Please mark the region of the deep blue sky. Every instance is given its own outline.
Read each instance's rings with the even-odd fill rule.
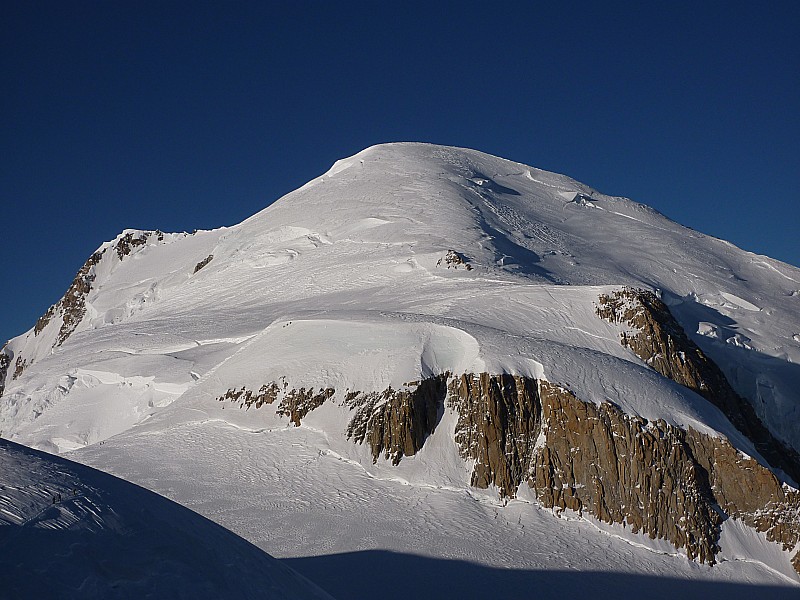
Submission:
[[[333,161],[379,142],[413,140],[471,147],[571,176],[600,190],[649,204],[673,219],[751,250],[800,265],[800,34],[798,2],[719,2],[541,3],[331,2],[67,1],[47,2],[5,2],[0,13],[0,62],[3,84],[0,96],[0,196],[2,236],[0,330],[2,340],[25,331],[62,294],[91,251],[126,227],[184,231],[235,224],[328,168]]]

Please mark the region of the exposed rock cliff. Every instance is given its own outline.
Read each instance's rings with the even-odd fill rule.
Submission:
[[[722,516],[716,511],[706,472],[697,464],[685,440],[686,432],[661,422],[650,423],[643,419],[626,415],[611,404],[596,405],[582,402],[569,392],[547,382],[539,382],[544,438],[533,458],[528,483],[544,506],[590,513],[602,521],[629,525],[633,531],[646,533],[652,538],[665,538],[678,548],[685,548],[689,557],[713,564]]]
[[[374,462],[382,455],[397,465],[404,456],[412,456],[420,450],[428,436],[435,430],[446,395],[448,374],[444,374],[416,382],[407,383],[405,390],[395,390],[390,387],[382,392],[374,393],[351,392],[346,397],[346,405],[356,411],[347,428],[347,436],[359,443],[367,442],[371,449]]]
[[[541,411],[539,407],[536,381],[512,375],[491,375],[483,373],[478,375],[465,374],[452,379],[449,385],[448,406],[456,410],[458,415],[455,439],[463,458],[476,460],[470,484],[482,489],[495,484],[503,496],[513,496],[520,484],[527,476],[535,442],[539,433]]]
[[[313,388],[307,389],[302,386],[299,390],[291,389],[283,398],[276,412],[281,415],[289,417],[292,423],[299,427],[301,421],[307,414],[321,405],[335,394],[335,388],[329,388],[321,389],[317,391]]]
[[[45,314],[40,317],[34,327],[34,336],[38,336],[54,318],[61,316],[62,322],[54,343],[54,347],[62,345],[76,329],[86,314],[86,298],[92,289],[96,277],[95,268],[106,255],[108,250],[114,251],[120,261],[130,254],[137,248],[144,246],[152,239],[164,241],[164,233],[157,231],[139,231],[126,233],[110,246],[101,249],[93,253],[80,269],[62,298],[48,309]]]
[[[346,433],[348,438],[369,445],[374,462],[382,455],[397,465],[404,456],[411,456],[417,453],[429,435],[434,431],[443,411],[449,373],[416,382],[410,382],[398,391],[390,387],[383,391],[366,393],[352,391],[345,394],[343,404],[355,413],[349,422]],[[255,392],[245,387],[228,390],[216,400],[236,402],[241,408],[260,407],[280,400],[275,413],[287,417],[298,427],[306,415],[334,397],[336,390],[331,387],[317,389],[309,388],[290,389],[284,380],[281,384],[272,382],[263,385]]]
[[[454,440],[463,459],[474,461],[470,484],[479,488],[496,487],[502,497],[515,497],[521,484],[528,484],[542,505],[559,511],[567,509],[665,540],[686,551],[689,558],[714,565],[722,522],[728,518],[737,518],[792,551],[800,540],[800,492],[782,484],[769,469],[737,451],[727,440],[629,415],[610,403],[598,404],[583,402],[570,391],[546,381],[508,374],[470,373],[452,377],[447,373],[394,389],[390,387],[381,392],[347,392],[340,403],[354,412],[346,431],[347,438],[369,445],[374,462],[382,456],[396,465],[405,457],[417,454],[436,427],[446,405],[457,413]],[[288,384],[271,382],[254,392],[245,388],[228,391],[217,399],[255,408],[281,400],[276,411],[298,425],[307,414],[336,396],[333,388],[288,389]]]
[[[684,548],[690,558],[713,564],[717,553],[720,524],[728,517],[739,519],[793,550],[800,534],[800,497],[797,491],[782,485],[771,471],[739,453],[727,440],[673,427],[661,421],[651,422],[627,415],[613,405],[585,403],[557,385],[514,375],[465,374],[450,383],[448,404],[460,414],[454,435],[463,457],[475,460],[471,484],[483,488],[494,484],[503,496],[513,496],[525,480],[545,507],[591,514],[602,521],[630,526],[633,531],[668,540],[678,548]]]
[[[51,306],[48,310],[37,322],[34,328],[34,335],[39,335],[56,315],[62,315],[62,324],[56,337],[55,346],[60,346],[72,333],[86,314],[86,297],[91,289],[95,278],[94,267],[98,264],[105,253],[105,249],[93,253],[79,271],[65,294],[56,304]]]
[[[611,322],[625,324],[638,332],[632,335],[623,333],[620,341],[647,364],[662,375],[698,393],[720,409],[726,415],[733,425],[753,442],[759,452],[772,465],[783,470],[796,481],[800,481],[800,455],[774,437],[759,419],[750,403],[735,392],[719,368],[686,334],[665,305],[654,293],[639,289],[625,288],[608,295],[601,295],[596,312],[601,317]]]
[[[738,452],[725,440],[712,438],[690,431],[687,440],[695,460],[709,473],[709,482],[716,502],[727,515],[743,522],[761,532],[765,532],[769,540],[781,543],[785,550],[792,550],[800,541],[800,492],[781,483],[773,473],[753,459]],[[800,573],[800,550],[792,559],[796,569]]]

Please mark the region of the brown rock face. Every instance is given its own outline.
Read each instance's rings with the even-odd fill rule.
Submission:
[[[155,236],[159,241],[163,241],[164,235],[161,231],[157,230],[156,231],[132,232],[126,234],[117,241],[114,247],[120,260],[131,253],[136,247],[142,246],[147,244],[148,240],[151,236]]]
[[[37,321],[34,327],[34,335],[37,336],[45,328],[52,318],[58,305],[51,305],[45,313]]]
[[[535,441],[540,427],[540,411],[536,381],[513,375],[491,375],[484,373],[477,375],[464,375],[452,379],[449,385],[448,406],[455,409],[459,414],[455,438],[463,458],[476,460],[470,484],[484,489],[491,485],[497,486],[503,496],[513,496],[521,482],[526,479]]]
[[[402,391],[389,388],[381,392],[347,392],[342,404],[355,412],[345,432],[353,441],[369,444],[374,462],[382,456],[396,464],[420,451],[428,436],[434,431],[445,405],[457,412],[455,442],[463,459],[475,461],[470,484],[479,488],[498,487],[501,497],[514,497],[523,482],[531,487],[542,506],[559,510],[568,509],[665,540],[686,551],[689,558],[714,565],[721,525],[726,518],[739,519],[790,550],[800,541],[800,493],[780,483],[770,470],[738,452],[727,440],[628,415],[612,404],[585,403],[559,385],[515,375],[479,373],[452,377],[448,373],[408,384]],[[242,407],[259,407],[282,398],[277,411],[298,425],[307,413],[335,397],[333,388],[289,390],[273,382],[253,392],[244,388],[228,391],[217,399],[236,402]],[[800,568],[800,554],[792,560]]]
[[[544,507],[588,513],[605,522],[622,524],[685,549],[689,557],[713,565],[717,551],[720,526],[726,517],[738,518],[791,550],[800,536],[800,497],[797,491],[782,487],[771,471],[737,452],[728,441],[628,415],[611,404],[584,403],[568,391],[550,383],[509,375],[482,374],[466,374],[451,380],[447,404],[458,412],[455,440],[463,457],[475,460],[471,484],[483,488],[496,485],[502,496],[514,497],[521,482],[527,482]]]
[[[690,450],[681,437],[686,433],[661,423],[649,424],[642,419],[628,417],[610,404],[599,406],[582,402],[569,392],[551,384],[517,376],[482,374],[464,374],[450,383],[448,402],[459,414],[455,438],[463,457],[475,460],[471,484],[481,488],[496,485],[502,496],[514,497],[521,482],[527,481],[545,507],[587,512],[606,522],[628,524],[634,531],[668,539],[677,547],[685,547],[690,558],[713,562],[722,517],[715,511],[704,473],[691,458]]]
[[[38,319],[34,327],[34,335],[38,336],[56,315],[60,314],[62,318],[62,325],[58,332],[54,346],[60,346],[75,330],[86,314],[86,298],[91,290],[96,277],[94,268],[104,256],[108,247],[92,254],[79,271],[68,289],[60,300],[49,308],[44,315]],[[111,247],[120,260],[129,255],[135,248],[146,245],[149,239],[154,236],[160,241],[164,240],[164,235],[161,231],[130,232],[123,236]]]
[[[412,456],[420,450],[428,436],[435,430],[447,391],[448,373],[420,381],[407,384],[408,390],[395,390],[390,388],[379,393],[369,393],[353,392],[347,394],[345,401],[348,407],[357,411],[347,427],[347,436],[359,443],[368,442],[375,463],[382,453],[386,459],[390,459],[394,465],[398,464],[403,456]]]
[[[15,363],[15,367],[14,371],[12,375],[12,380],[14,380],[21,376],[25,369],[28,365],[27,361],[20,356],[18,356]]]
[[[638,331],[635,335],[622,335],[621,342],[652,368],[664,376],[698,393],[720,409],[737,429],[752,441],[759,452],[772,466],[782,469],[796,481],[800,481],[800,454],[776,439],[761,422],[751,404],[735,392],[717,365],[706,356],[687,336],[666,305],[652,292],[638,289],[625,288],[608,295],[601,295],[596,311],[599,316],[613,323],[623,323]]]
[[[709,481],[715,499],[721,509],[728,515],[761,532],[765,532],[768,540],[782,543],[784,550],[792,550],[800,540],[800,492],[782,484],[771,471],[753,459],[737,452],[727,441],[713,438],[690,431],[687,440],[695,459],[709,473]],[[793,558],[794,567],[800,572],[800,551]]]
[[[627,524],[634,531],[669,540],[676,548],[686,548],[688,557],[713,564],[722,517],[715,509],[705,470],[695,461],[685,440],[686,432],[661,422],[649,423],[643,419],[628,416],[611,404],[596,405],[582,402],[569,392],[546,382],[539,382],[546,439],[533,458],[529,482],[543,506],[591,513],[603,522]]]
[[[327,388],[316,391],[312,388],[307,389],[302,387],[298,390],[292,389],[283,398],[276,412],[281,415],[289,417],[295,426],[299,426],[302,420],[307,414],[321,405],[335,394],[335,388]]]
[[[256,393],[244,387],[240,389],[229,389],[226,393],[221,396],[217,397],[218,402],[228,400],[248,409],[252,406],[259,408],[265,404],[273,404],[277,398],[280,389],[275,382],[263,385]]]
[[[34,335],[40,334],[56,314],[62,314],[62,325],[59,331],[54,345],[59,346],[70,336],[85,315],[86,310],[85,299],[92,287],[95,277],[93,267],[99,263],[106,250],[102,250],[92,254],[79,271],[67,291],[58,303],[52,306],[48,310],[37,322],[34,328]]]
[[[434,430],[438,422],[447,392],[448,373],[418,382],[408,383],[405,390],[395,390],[390,387],[382,392],[365,393],[354,391],[346,393],[343,404],[355,412],[347,428],[347,437],[359,443],[369,443],[374,462],[382,455],[397,465],[404,456],[413,456],[422,447],[426,439]],[[239,389],[230,389],[216,400],[236,402],[241,408],[259,408],[265,404],[272,404],[282,396],[275,413],[289,418],[297,427],[307,414],[335,396],[335,388],[309,388],[289,389],[285,381],[280,385],[274,382],[264,385],[256,392],[243,387]]]

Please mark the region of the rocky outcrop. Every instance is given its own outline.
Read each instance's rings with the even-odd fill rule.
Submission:
[[[3,394],[5,389],[5,383],[9,368],[11,364],[12,359],[11,355],[7,353],[7,348],[5,345],[0,351],[0,398]]]
[[[630,528],[634,532],[669,541],[692,559],[714,565],[722,522],[729,517],[742,521],[792,551],[800,541],[800,492],[782,484],[768,468],[739,452],[727,440],[626,414],[616,405],[585,403],[568,390],[549,382],[511,374],[470,373],[452,377],[444,374],[379,392],[348,391],[340,403],[354,413],[345,431],[349,439],[369,445],[374,462],[383,457],[394,464],[419,452],[438,424],[445,406],[458,414],[453,438],[462,457],[472,463],[471,485],[480,488],[496,487],[501,497],[515,497],[521,485],[528,485],[543,506],[559,511],[569,510]],[[265,384],[256,392],[244,388],[229,390],[217,399],[257,408],[280,400],[276,411],[298,425],[308,413],[336,397],[334,388],[290,389],[285,381]],[[800,566],[800,554],[792,563]]]
[[[206,266],[213,260],[214,256],[215,255],[211,254],[206,257],[206,258],[199,262],[197,264],[194,269],[193,273],[197,273],[200,270]]]
[[[56,336],[54,347],[62,345],[75,330],[86,314],[86,298],[92,289],[96,277],[95,268],[106,255],[109,250],[117,255],[118,259],[122,260],[136,249],[144,246],[153,239],[163,242],[165,234],[157,229],[156,231],[137,231],[125,233],[111,245],[94,252],[80,269],[62,298],[48,309],[37,321],[34,327],[34,336],[38,336],[54,318],[61,315],[62,323]]]
[[[255,392],[245,387],[238,389],[230,389],[224,394],[216,398],[221,402],[228,401],[237,403],[241,407],[249,409],[252,406],[258,409],[265,404],[273,404],[277,398],[280,391],[279,386],[273,382],[272,383],[263,385],[259,390]]]
[[[420,381],[407,383],[399,391],[390,387],[381,392],[370,392],[348,391],[344,396],[343,405],[355,412],[348,425],[346,435],[358,443],[368,443],[375,463],[382,456],[397,465],[404,456],[412,456],[420,450],[428,436],[434,431],[443,410],[449,373]],[[287,381],[266,383],[257,392],[246,388],[230,389],[216,399],[221,402],[228,401],[238,404],[241,408],[260,407],[280,401],[275,413],[287,417],[298,427],[306,415],[334,397],[336,392],[333,387],[288,389]]]
[[[34,328],[34,336],[39,335],[56,315],[61,315],[62,323],[53,346],[60,346],[72,333],[86,314],[86,297],[91,289],[95,278],[94,267],[98,264],[105,253],[105,249],[93,253],[79,271],[64,296],[43,315],[37,322]]]
[[[416,382],[411,382],[405,385],[406,389],[396,390],[390,387],[382,392],[351,392],[346,395],[345,404],[352,410],[356,411],[347,428],[347,437],[359,443],[366,443],[370,446],[374,463],[382,455],[396,465],[405,456],[413,456],[421,449],[428,436],[433,433],[440,417],[447,391],[448,373]]]
[[[459,413],[454,437],[463,457],[475,460],[471,484],[481,488],[496,486],[501,496],[514,497],[521,483],[527,483],[545,507],[591,514],[603,521],[629,525],[633,531],[668,539],[677,547],[685,548],[690,558],[713,563],[722,518],[714,509],[705,474],[691,458],[689,449],[681,437],[685,433],[661,423],[650,424],[645,420],[628,416],[610,404],[596,405],[582,402],[569,392],[547,382],[517,376],[481,374],[465,374],[451,381],[447,404]]]
[[[154,231],[147,231],[129,232],[120,237],[114,245],[115,250],[118,256],[119,260],[123,260],[124,257],[130,255],[136,247],[142,246],[146,245],[150,238],[154,237],[159,241],[163,241],[164,237],[163,232],[158,230]]]
[[[461,267],[470,272],[473,268],[468,259],[462,254],[451,249],[446,254],[444,258],[440,258],[437,262],[437,266],[441,266],[444,260],[444,264],[449,270],[450,268],[457,269]]]
[[[627,415],[611,404],[596,405],[582,402],[569,392],[546,382],[540,382],[544,439],[533,458],[528,483],[543,506],[591,514],[603,522],[623,524],[654,539],[661,538],[668,540],[677,548],[684,548],[689,558],[713,564],[718,547],[719,529],[724,517],[718,512],[708,482],[708,474],[694,459],[684,431],[659,421],[651,422]]]
[[[300,425],[301,421],[308,413],[322,405],[326,401],[335,395],[335,388],[329,388],[321,389],[317,391],[313,388],[306,389],[302,386],[299,390],[293,389],[286,393],[280,403],[276,412],[277,414],[289,417],[290,421],[296,426]]]
[[[759,453],[773,466],[783,470],[796,481],[800,481],[800,454],[776,439],[761,422],[751,404],[735,392],[717,365],[690,339],[662,301],[652,292],[640,289],[624,288],[609,295],[601,295],[596,311],[599,316],[611,322],[627,325],[637,333],[622,333],[620,341],[647,364],[662,375],[698,393],[720,409],[737,429],[752,441]]]
[[[262,385],[258,391],[250,390],[244,386],[239,389],[230,389],[216,399],[221,402],[228,401],[236,403],[242,408],[260,408],[265,405],[271,405],[281,396],[281,400],[276,410],[277,414],[289,417],[290,421],[298,427],[307,414],[320,406],[327,400],[334,396],[335,388],[327,388],[316,391],[312,388],[304,388],[287,390],[288,386],[284,380],[282,386],[275,382]]]
[[[540,414],[536,381],[513,375],[492,375],[482,373],[478,375],[466,374],[452,379],[449,385],[447,405],[458,413],[458,420],[455,432],[455,439],[463,458],[475,461],[470,484],[482,489],[495,484],[503,496],[513,496],[521,483],[526,479],[535,443],[540,427]]]
[[[447,404],[458,412],[455,439],[463,458],[474,460],[472,485],[482,488],[496,485],[501,496],[513,497],[521,484],[527,483],[543,506],[559,511],[567,509],[611,523],[621,524],[684,549],[690,558],[711,564],[715,562],[721,523],[727,518],[739,519],[791,550],[800,536],[800,498],[798,492],[782,485],[770,470],[738,452],[727,440],[625,414],[611,403],[598,405],[581,401],[569,391],[550,383],[514,375],[466,374],[450,381]]]
[[[21,356],[18,356],[15,363],[15,367],[14,371],[12,375],[12,380],[15,380],[21,376],[28,364],[27,360],[22,358]]]

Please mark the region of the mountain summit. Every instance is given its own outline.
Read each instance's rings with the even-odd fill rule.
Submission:
[[[192,507],[279,557],[374,549],[418,552],[519,568],[605,569],[790,585],[800,567],[800,418],[800,270],[678,225],[656,211],[625,198],[607,196],[572,179],[471,150],[415,143],[377,145],[334,164],[330,170],[234,227],[184,234],[127,230],[91,255],[64,296],[26,333],[9,341],[0,355],[0,428],[2,436],[113,472]],[[581,546],[574,556],[542,559],[551,547],[536,532]],[[577,540],[610,534],[615,541],[603,556]],[[474,551],[458,545],[471,536],[470,526],[487,532]],[[287,525],[263,530],[264,516]],[[434,530],[430,537],[415,537],[425,523]]]

